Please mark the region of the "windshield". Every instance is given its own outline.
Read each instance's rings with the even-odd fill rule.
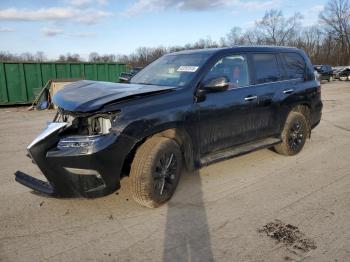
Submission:
[[[131,79],[130,83],[139,84],[181,87],[187,85],[194,77],[196,73],[205,62],[210,55],[201,53],[203,54],[189,54],[167,55],[160,58],[151,64],[141,71]]]

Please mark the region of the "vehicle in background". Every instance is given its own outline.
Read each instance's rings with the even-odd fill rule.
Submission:
[[[346,66],[336,66],[338,67],[333,67],[334,79],[339,79],[339,76],[341,72],[347,68]]]
[[[339,79],[339,73],[345,68],[341,66],[336,66],[338,67],[333,67],[334,80],[335,79]]]
[[[350,81],[350,66],[346,66],[348,67],[343,67],[338,71],[336,73],[336,78],[342,81]]]
[[[333,69],[330,65],[314,65],[314,69],[317,71],[320,76],[320,80],[327,80],[329,82],[334,80],[334,76]]]
[[[128,83],[132,77],[138,73],[138,72],[142,70],[142,67],[135,67],[130,70],[130,72],[123,72],[120,74],[119,81],[121,83]]]
[[[156,207],[168,201],[174,193],[184,167],[191,171],[216,162],[264,148],[273,148],[278,153],[289,156],[299,154],[312,130],[320,123],[322,113],[321,88],[315,77],[313,67],[305,52],[297,48],[277,47],[243,47],[191,50],[168,54],[153,62],[130,79],[129,84],[88,81],[76,82],[57,92],[53,99],[58,108],[55,118],[39,136],[27,147],[28,155],[47,178],[45,182],[19,171],[16,172],[16,181],[36,191],[57,197],[101,197],[112,193],[120,187],[120,180],[127,175],[131,178],[130,188],[134,199],[143,206]]]

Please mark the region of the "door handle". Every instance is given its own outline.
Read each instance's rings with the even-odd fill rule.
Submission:
[[[286,89],[288,90],[285,90],[284,89],[283,94],[290,94],[294,92],[294,89]]]
[[[245,98],[245,101],[249,102],[255,100],[257,100],[258,97],[256,96],[249,96]]]

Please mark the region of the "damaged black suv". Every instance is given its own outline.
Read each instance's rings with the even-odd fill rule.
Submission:
[[[184,51],[163,56],[132,77],[129,83],[114,83],[82,81],[71,84],[56,94],[53,99],[58,108],[56,117],[47,127],[27,148],[29,156],[46,177],[47,183],[17,171],[16,181],[36,191],[58,197],[100,197],[118,190],[122,176],[130,176],[134,199],[144,206],[156,207],[170,199],[176,189],[183,167],[192,170],[217,161],[264,148],[273,148],[276,152],[286,155],[294,155],[300,152],[314,127],[320,122],[322,108],[320,83],[315,79],[313,67],[304,52],[298,49],[283,47],[234,47],[230,48]]]

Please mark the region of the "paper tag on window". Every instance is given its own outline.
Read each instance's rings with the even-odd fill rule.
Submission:
[[[195,72],[197,71],[199,67],[197,66],[180,66],[177,70],[177,72]]]

